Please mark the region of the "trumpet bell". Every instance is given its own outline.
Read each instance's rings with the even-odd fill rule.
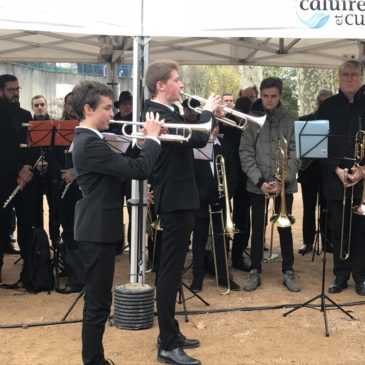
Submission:
[[[295,222],[295,217],[289,214],[274,214],[270,219],[271,223],[281,228],[286,228],[292,226]]]
[[[354,214],[365,216],[365,204],[363,201],[362,203],[358,205],[353,207],[353,213],[356,213]]]

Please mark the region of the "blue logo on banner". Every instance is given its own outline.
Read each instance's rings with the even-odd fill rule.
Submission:
[[[324,13],[317,13],[309,17],[307,20],[302,18],[297,11],[297,15],[300,21],[307,26],[307,27],[316,29],[319,28],[323,27],[328,21],[329,19],[329,15],[327,15]]]

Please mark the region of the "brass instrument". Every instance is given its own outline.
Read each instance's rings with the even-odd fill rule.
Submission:
[[[281,137],[278,142],[275,152],[275,178],[281,183],[282,187],[280,196],[281,198],[280,208],[280,212],[272,216],[270,220],[272,224],[276,224],[277,226],[282,228],[289,227],[295,223],[295,219],[293,215],[286,213],[285,182],[287,178],[288,152],[288,145],[287,141],[285,137]]]
[[[212,127],[212,123],[211,121],[199,124],[194,124],[164,123],[162,127],[174,129],[176,130],[174,134],[162,134],[158,137],[161,141],[172,142],[187,142],[191,137],[193,131],[201,131],[210,134]],[[123,125],[122,130],[123,135],[130,138],[145,139],[146,135],[142,132],[138,132],[129,134],[125,131],[126,126],[131,125],[135,125],[141,127],[145,126],[143,122],[139,122],[121,121],[110,120],[109,122],[115,124],[119,124]]]
[[[21,189],[20,185],[17,185],[17,186],[12,192],[6,200],[3,205],[3,208],[4,210],[15,197]],[[43,152],[32,167],[32,171],[33,170],[37,167],[38,163],[42,161],[44,159]]]
[[[273,197],[269,194],[265,194],[265,199],[264,216],[263,237],[263,256],[261,257],[264,257],[265,246],[266,226],[267,217],[268,211],[268,207],[270,198],[272,198],[272,216],[276,215],[275,214],[275,198]],[[273,244],[274,228],[274,224],[271,224],[270,235],[270,241],[269,256],[265,259],[262,261],[266,263],[271,260],[273,256],[272,254],[273,252]]]
[[[252,116],[228,107],[222,107],[222,111],[226,113],[234,116],[240,118],[240,121],[237,123],[229,118],[223,117],[214,117],[219,121],[226,125],[244,130],[247,128],[249,121],[257,123],[261,128],[266,120],[266,115],[259,117]],[[202,113],[203,109],[198,107],[194,108],[190,106],[191,99],[195,99],[202,103],[206,104],[208,100],[201,97],[195,95],[191,95],[187,93],[180,91],[181,94],[189,99],[188,104],[189,108],[200,114]]]
[[[348,169],[344,169],[345,173],[344,180],[342,207],[341,235],[340,246],[340,260],[347,260],[350,256],[351,245],[352,223],[352,213],[360,215],[365,215],[365,186],[363,190],[361,202],[358,206],[353,206],[354,196],[354,184],[351,188],[350,204],[351,208],[350,212],[349,223],[348,238],[346,243],[344,242],[345,234],[345,215],[347,196],[346,198],[346,193],[348,182]],[[355,142],[354,158],[355,162],[353,168],[360,168],[360,163],[364,157],[365,141],[365,130],[360,130],[356,133]]]
[[[160,219],[158,215],[156,220],[153,219],[153,215],[152,210],[150,205],[148,205],[147,208],[147,222],[146,227],[147,235],[152,238],[153,246],[152,263],[151,268],[150,268],[145,272],[147,273],[151,272],[153,269],[155,258],[156,247],[157,241],[157,235],[158,231],[162,231],[163,230],[160,224]],[[147,187],[149,193],[151,185],[149,183]]]
[[[224,228],[224,233],[229,234],[233,234],[238,232],[233,222],[229,197],[228,186],[226,176],[225,160],[222,154],[216,155],[215,163],[217,172],[218,188],[218,192],[220,196],[225,198],[226,218]]]
[[[355,145],[356,150],[355,153],[357,157],[358,163],[359,164],[363,159],[365,155],[365,130],[360,130],[357,135],[356,137],[358,141],[357,145]],[[365,180],[364,182],[365,174],[365,170],[364,166],[362,166],[358,165],[357,167],[362,169],[363,179],[363,187],[362,196],[360,204],[357,205],[353,207],[353,212],[356,214],[361,215],[365,215]]]
[[[229,276],[229,272],[227,256],[227,252],[226,235],[233,234],[238,232],[233,223],[231,209],[230,205],[228,188],[226,176],[225,160],[222,154],[218,154],[215,159],[215,162],[217,174],[219,198],[225,197],[225,203],[226,211],[225,222],[223,216],[223,212],[222,208],[216,212],[212,210],[211,206],[209,206],[210,228],[212,240],[212,249],[214,261],[216,277],[216,281],[217,287],[219,286],[218,273],[216,252],[215,245],[215,239],[213,219],[213,214],[220,214],[222,230],[223,230],[223,245],[225,265],[226,272],[227,278],[227,290],[220,294],[225,295],[230,292]]]

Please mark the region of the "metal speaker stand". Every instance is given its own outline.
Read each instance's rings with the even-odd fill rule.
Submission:
[[[325,336],[329,338],[328,323],[327,317],[326,298],[335,308],[340,310],[351,319],[355,319],[349,312],[345,310],[338,304],[330,298],[325,294],[325,284],[326,262],[326,250],[324,250],[322,270],[322,276],[321,293],[300,305],[283,314],[284,317],[288,316],[289,314],[298,310],[304,307],[315,309],[315,308],[308,305],[318,299],[320,299],[320,311],[323,312],[325,329]],[[326,210],[325,223],[325,242],[327,242],[327,236],[328,210]]]

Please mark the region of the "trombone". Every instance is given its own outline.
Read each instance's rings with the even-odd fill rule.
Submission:
[[[285,182],[287,178],[288,156],[288,145],[287,141],[285,137],[281,137],[279,140],[275,150],[275,177],[280,183],[281,181],[282,188],[280,196],[281,197],[280,208],[280,212],[272,216],[270,220],[272,224],[275,224],[279,227],[284,228],[289,227],[295,223],[295,219],[293,215],[286,213]]]
[[[237,233],[238,231],[235,227],[232,218],[227,181],[226,176],[225,160],[222,154],[218,154],[215,159],[216,170],[217,172],[218,188],[219,198],[225,197],[225,222],[223,216],[223,208],[217,211],[213,211],[211,206],[209,206],[210,228],[212,240],[212,249],[215,268],[216,280],[217,288],[219,285],[218,275],[217,258],[215,242],[215,237],[213,219],[213,214],[220,214],[221,224],[223,232],[222,236],[223,240],[223,249],[225,268],[225,272],[227,279],[227,290],[220,294],[225,295],[230,292],[229,276],[229,272],[227,256],[227,250],[226,235],[233,234]]]
[[[162,127],[168,128],[175,129],[175,133],[160,134],[159,138],[161,141],[172,142],[187,142],[191,137],[193,131],[201,131],[210,134],[212,127],[212,121],[209,122],[198,124],[168,123],[164,123]],[[119,121],[114,120],[110,120],[109,123],[115,124],[119,124],[123,125],[122,130],[122,134],[128,138],[145,139],[146,135],[142,132],[133,132],[130,134],[127,133],[125,129],[128,125],[135,125],[141,127],[145,126],[143,122]]]
[[[348,169],[345,169],[344,186],[343,190],[342,211],[341,231],[340,248],[340,260],[347,260],[350,256],[350,245],[352,230],[352,213],[360,215],[365,215],[365,186],[363,186],[363,189],[361,201],[359,205],[353,206],[354,196],[354,184],[351,188],[350,205],[351,209],[349,219],[349,226],[347,243],[345,248],[345,215],[347,196],[346,192],[348,183]],[[355,139],[355,143],[354,158],[355,162],[353,168],[360,168],[360,163],[364,157],[365,153],[365,130],[359,130],[356,134]]]
[[[226,113],[234,116],[239,118],[239,122],[236,122],[228,118],[224,117],[214,117],[219,121],[229,126],[233,127],[238,128],[243,131],[248,127],[248,123],[249,121],[257,123],[261,128],[266,120],[266,115],[259,117],[252,116],[238,111],[234,109],[226,107],[222,107],[222,111]],[[192,99],[195,99],[202,103],[207,103],[208,100],[204,98],[195,95],[191,95],[187,93],[180,91],[183,96],[188,98],[188,107],[196,112],[200,114],[202,113],[203,109],[198,107],[195,108],[190,105]]]

